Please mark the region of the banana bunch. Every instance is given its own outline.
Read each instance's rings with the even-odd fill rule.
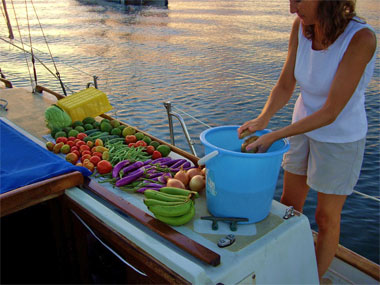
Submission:
[[[157,219],[167,224],[174,226],[178,226],[183,225],[190,221],[194,217],[195,213],[194,201],[191,199],[194,197],[198,197],[199,195],[197,192],[173,187],[163,187],[158,191],[149,189],[144,191],[145,198],[144,199],[144,203]]]

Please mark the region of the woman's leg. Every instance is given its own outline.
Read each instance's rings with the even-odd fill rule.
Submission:
[[[347,196],[345,195],[324,194],[319,192],[318,195],[318,202],[316,212],[316,222],[318,226],[318,235],[316,247],[316,254],[319,278],[320,280],[330,265],[335,255],[338,246],[340,233],[340,226],[341,212]]]
[[[296,211],[302,212],[303,206],[305,202],[309,189],[306,183],[307,175],[299,175],[291,173],[287,171],[284,171],[283,193],[280,202],[288,206],[293,206]]]

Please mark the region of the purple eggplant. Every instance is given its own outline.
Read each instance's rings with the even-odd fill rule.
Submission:
[[[142,176],[144,176],[143,175],[145,171],[144,167],[141,167],[136,170],[132,172],[131,172],[126,176],[122,178],[117,181],[116,181],[115,185],[118,187],[126,185],[136,180]]]
[[[174,164],[170,165],[167,165],[171,167],[169,168],[178,168],[185,163],[188,162],[186,159],[178,159]]]
[[[121,161],[115,165],[112,171],[112,176],[113,178],[117,178],[119,175],[120,170],[129,164],[131,162],[128,160],[125,160]]]
[[[122,169],[123,175],[127,174],[129,172],[137,169],[143,166],[144,166],[144,162],[140,161],[138,161]]]
[[[160,191],[161,186],[160,188],[146,187],[141,187],[143,188],[139,188],[137,191],[137,192],[142,193],[144,193],[145,190],[150,189],[148,190]]]
[[[173,176],[169,173],[163,173],[165,174],[160,174],[162,175],[158,176],[158,181],[162,183],[166,184],[168,178],[172,178]]]
[[[160,157],[162,158],[158,158],[150,162],[150,164],[162,163],[163,162],[169,161],[173,160],[169,157]]]
[[[152,161],[152,159],[147,159],[149,160],[144,161],[144,165],[150,164]]]

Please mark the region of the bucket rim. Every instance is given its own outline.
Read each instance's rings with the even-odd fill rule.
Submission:
[[[219,151],[221,153],[230,154],[235,156],[248,157],[261,157],[276,156],[282,154],[283,154],[289,150],[290,144],[287,138],[279,139],[284,142],[284,146],[281,149],[274,151],[262,153],[246,153],[233,151],[224,149],[216,146],[208,142],[205,137],[208,133],[212,132],[217,131],[220,129],[225,129],[227,128],[232,129],[236,129],[240,127],[241,126],[235,125],[227,125],[223,126],[214,127],[204,130],[200,135],[200,139],[201,141],[204,145]],[[265,130],[260,130],[254,133],[258,133],[262,132],[266,133],[273,132],[269,129],[263,129]]]

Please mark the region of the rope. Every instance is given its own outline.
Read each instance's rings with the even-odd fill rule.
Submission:
[[[27,66],[30,79],[31,85],[33,88],[33,82],[32,77],[30,71],[30,69],[26,54],[26,49],[25,51],[24,44],[22,38],[20,29],[17,16],[16,15],[15,9],[14,5],[13,0],[11,0],[12,5],[15,18],[17,26],[18,32],[19,32],[20,40],[22,45],[22,49],[24,52],[24,54]]]
[[[353,193],[360,195],[368,199],[374,200],[375,201],[380,202],[380,199],[376,197],[368,195],[358,191],[354,190],[353,189]]]

